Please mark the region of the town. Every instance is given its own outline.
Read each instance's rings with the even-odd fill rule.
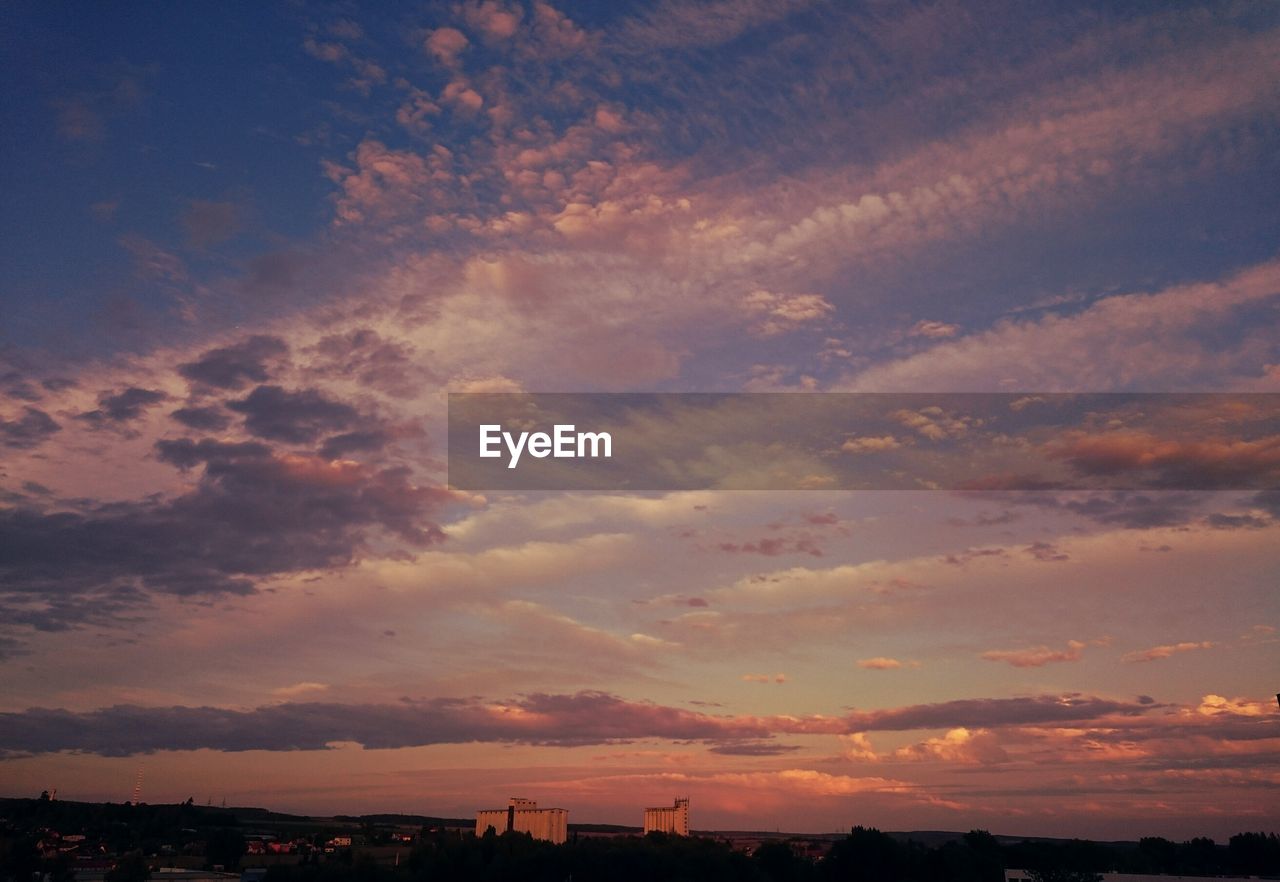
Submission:
[[[803,833],[698,830],[690,827],[690,798],[678,796],[671,805],[643,809],[641,827],[569,822],[566,808],[539,808],[535,799],[512,797],[505,808],[478,810],[474,820],[400,814],[318,817],[293,815],[257,808],[198,806],[193,799],[177,804],[63,802],[47,792],[38,798],[0,799],[0,882],[308,882],[519,879],[633,880],[714,879],[784,882],[811,880],[1006,882],[1176,882],[1191,877],[1280,878],[1280,835],[1245,831],[1220,844],[1204,837],[1179,843],[1155,836],[1122,843],[1018,837],[974,830],[964,833],[925,831],[891,833],[860,825],[841,832]]]

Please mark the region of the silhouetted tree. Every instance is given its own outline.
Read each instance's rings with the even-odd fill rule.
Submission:
[[[792,846],[786,842],[769,842],[758,847],[753,856],[754,862],[765,875],[773,882],[801,882],[817,878],[817,871],[812,862],[805,857],[797,856]]]
[[[1146,864],[1144,868],[1147,872],[1158,874],[1168,874],[1173,873],[1178,864],[1178,848],[1176,844],[1167,839],[1160,837],[1145,837],[1140,839],[1138,849]]]
[[[847,838],[834,844],[826,859],[822,863],[823,875],[828,879],[849,880],[853,882],[895,882],[908,878],[907,849],[891,837],[877,829],[854,826]]]
[[[1248,875],[1280,875],[1280,836],[1274,833],[1269,834],[1248,832],[1235,835],[1230,838],[1228,846],[1228,856],[1231,872]]]

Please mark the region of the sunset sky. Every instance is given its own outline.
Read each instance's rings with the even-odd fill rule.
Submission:
[[[447,485],[446,404],[448,392],[1003,392],[1280,392],[1280,5],[1270,2],[1163,3],[581,2],[62,4],[30,1],[0,5],[4,190],[0,215],[0,795],[126,801],[142,768],[145,802],[196,800],[313,813],[394,811],[464,817],[518,795],[570,810],[570,822],[641,823],[641,808],[689,795],[694,829],[942,829],[1117,839],[1277,830],[1280,801],[1280,421],[1238,405],[1196,411],[1193,442],[1159,441],[1161,413],[1117,415],[1042,448],[1063,467],[1225,469],[1246,489],[1008,490],[481,492]],[[835,451],[848,458],[976,438],[979,422],[942,406],[905,411]],[[979,446],[994,460],[1031,443],[1016,433],[985,433]]]

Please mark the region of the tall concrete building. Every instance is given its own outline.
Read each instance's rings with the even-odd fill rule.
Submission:
[[[689,836],[689,798],[675,798],[673,806],[648,808],[644,809],[644,833],[659,832],[683,836]]]
[[[533,838],[560,844],[567,841],[567,810],[560,808],[539,809],[535,801],[512,796],[506,809],[479,810],[476,817],[476,836],[481,837],[491,827],[499,834],[510,831],[529,833]]]

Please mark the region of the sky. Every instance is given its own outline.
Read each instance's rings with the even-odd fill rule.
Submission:
[[[1274,393],[1280,390],[1280,13],[1275,3],[757,2],[567,3],[466,0],[455,3],[4,4],[0,11],[0,152],[0,793],[123,802],[142,771],[144,800],[254,805],[305,813],[407,812],[464,817],[517,795],[569,809],[571,822],[640,823],[642,808],[689,795],[694,829],[941,829],[1116,839],[1275,830],[1280,811],[1280,598],[1280,436],[1272,409],[1259,420],[1238,406],[1096,419],[1066,465],[1248,475],[1232,488],[1037,489],[490,491],[449,486],[446,401],[455,392],[731,392],[1054,393]],[[977,437],[973,420],[938,406],[844,440],[842,457]],[[991,458],[1029,443],[1015,431],[981,441]],[[1179,423],[1192,441],[1163,439]]]

